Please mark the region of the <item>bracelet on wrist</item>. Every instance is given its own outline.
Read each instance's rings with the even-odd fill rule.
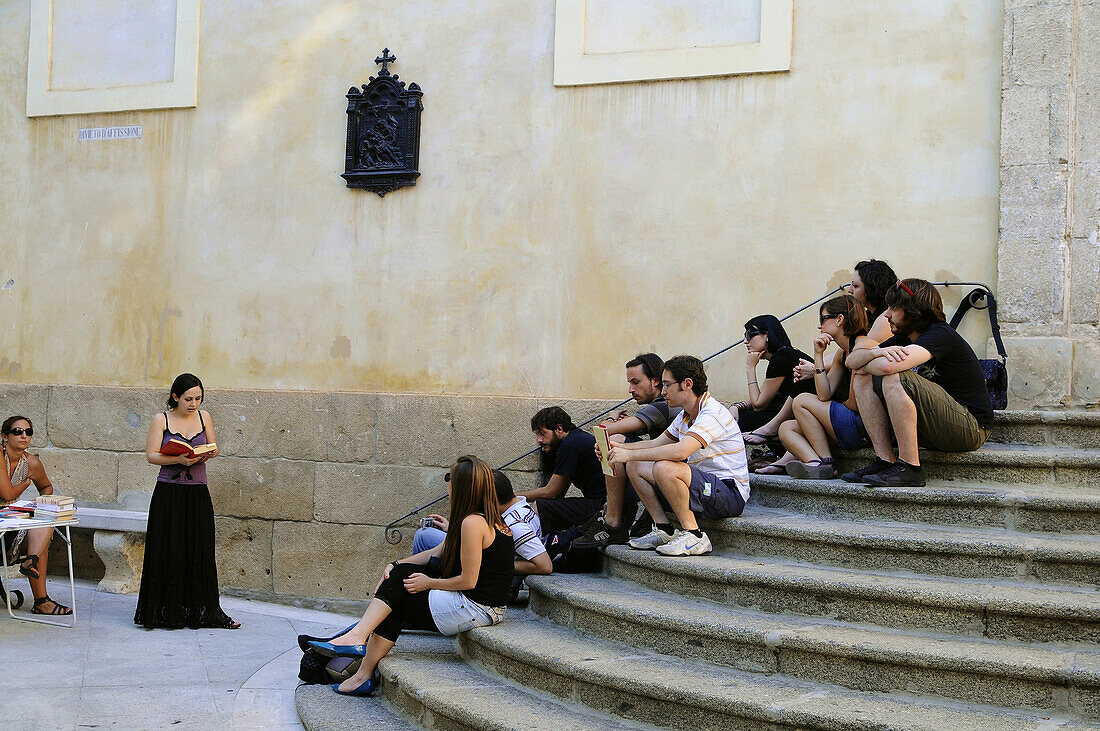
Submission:
[[[748,385],[756,385],[759,383],[756,381],[750,381],[749,380]]]
[[[826,368],[815,368],[815,374],[823,374],[826,372]]]

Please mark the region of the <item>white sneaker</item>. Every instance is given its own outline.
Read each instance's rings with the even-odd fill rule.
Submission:
[[[637,550],[653,550],[667,543],[673,539],[673,535],[666,532],[655,526],[647,535],[631,539],[629,542],[630,547]]]
[[[677,556],[702,555],[712,552],[712,546],[707,534],[703,533],[701,538],[686,530],[678,530],[670,541],[657,547],[656,550],[660,555]]]

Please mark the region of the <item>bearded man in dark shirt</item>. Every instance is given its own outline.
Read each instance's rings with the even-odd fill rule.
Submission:
[[[925,478],[919,460],[918,444],[941,451],[976,451],[986,440],[993,423],[993,409],[980,364],[971,346],[945,321],[941,297],[932,284],[922,279],[900,280],[886,295],[886,317],[895,336],[876,347],[856,347],[845,362],[852,371],[852,387],[861,417],[876,454],[875,460],[864,468],[842,475],[846,481],[878,486],[924,486]],[[897,442],[897,460],[891,440],[891,433]]]
[[[559,406],[543,408],[532,417],[531,428],[550,468],[544,486],[518,494],[532,503],[541,523],[543,535],[548,535],[572,526],[582,524],[598,512],[606,498],[605,482],[600,462],[595,451],[596,442],[592,434],[574,426],[570,416]],[[582,497],[565,497],[571,484],[581,491]]]

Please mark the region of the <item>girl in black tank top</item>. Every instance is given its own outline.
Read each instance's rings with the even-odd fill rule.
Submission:
[[[479,626],[494,624],[502,618],[513,575],[514,547],[510,530],[502,518],[491,468],[477,457],[465,456],[459,458],[446,477],[451,505],[446,539],[438,546],[387,566],[373,599],[359,622],[347,632],[329,642],[310,641],[309,645],[321,655],[363,657],[358,673],[332,688],[339,694],[369,696],[377,687],[376,667],[379,660],[393,647],[402,629],[418,629],[453,634]],[[478,565],[466,565],[462,559],[462,541],[477,541],[481,550]],[[442,570],[435,571],[433,559],[438,559]]]

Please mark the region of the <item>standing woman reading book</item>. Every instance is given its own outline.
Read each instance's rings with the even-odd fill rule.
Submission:
[[[509,528],[502,518],[491,467],[475,456],[460,457],[445,478],[450,499],[450,526],[443,544],[388,565],[362,618],[351,629],[329,642],[310,641],[311,647],[324,656],[363,657],[358,673],[332,688],[342,695],[370,696],[377,688],[376,665],[393,647],[402,629],[430,630],[450,636],[480,626],[495,624],[501,620],[509,596],[514,567],[514,543]],[[433,558],[440,559],[441,571],[435,569]]]
[[[0,506],[5,506],[17,500],[26,488],[33,483],[40,495],[53,494],[53,488],[39,459],[27,451],[34,432],[32,422],[24,416],[12,416],[5,420],[0,428],[5,471],[0,476]],[[72,609],[50,599],[46,592],[46,575],[49,546],[54,529],[46,527],[5,534],[5,543],[0,550],[9,551],[9,564],[17,563],[19,572],[28,578],[34,598],[32,614],[71,615]]]
[[[213,424],[209,413],[200,409],[204,394],[202,383],[196,376],[186,372],[177,377],[172,385],[166,411],[154,416],[147,437],[146,454],[149,462],[161,468],[150,505],[141,585],[134,621],[148,628],[215,628],[236,629],[241,626],[221,611],[214,551],[214,513],[207,485],[206,461],[218,455],[216,447],[201,456],[169,455],[160,451],[170,442],[184,442],[193,448],[215,443]]]

